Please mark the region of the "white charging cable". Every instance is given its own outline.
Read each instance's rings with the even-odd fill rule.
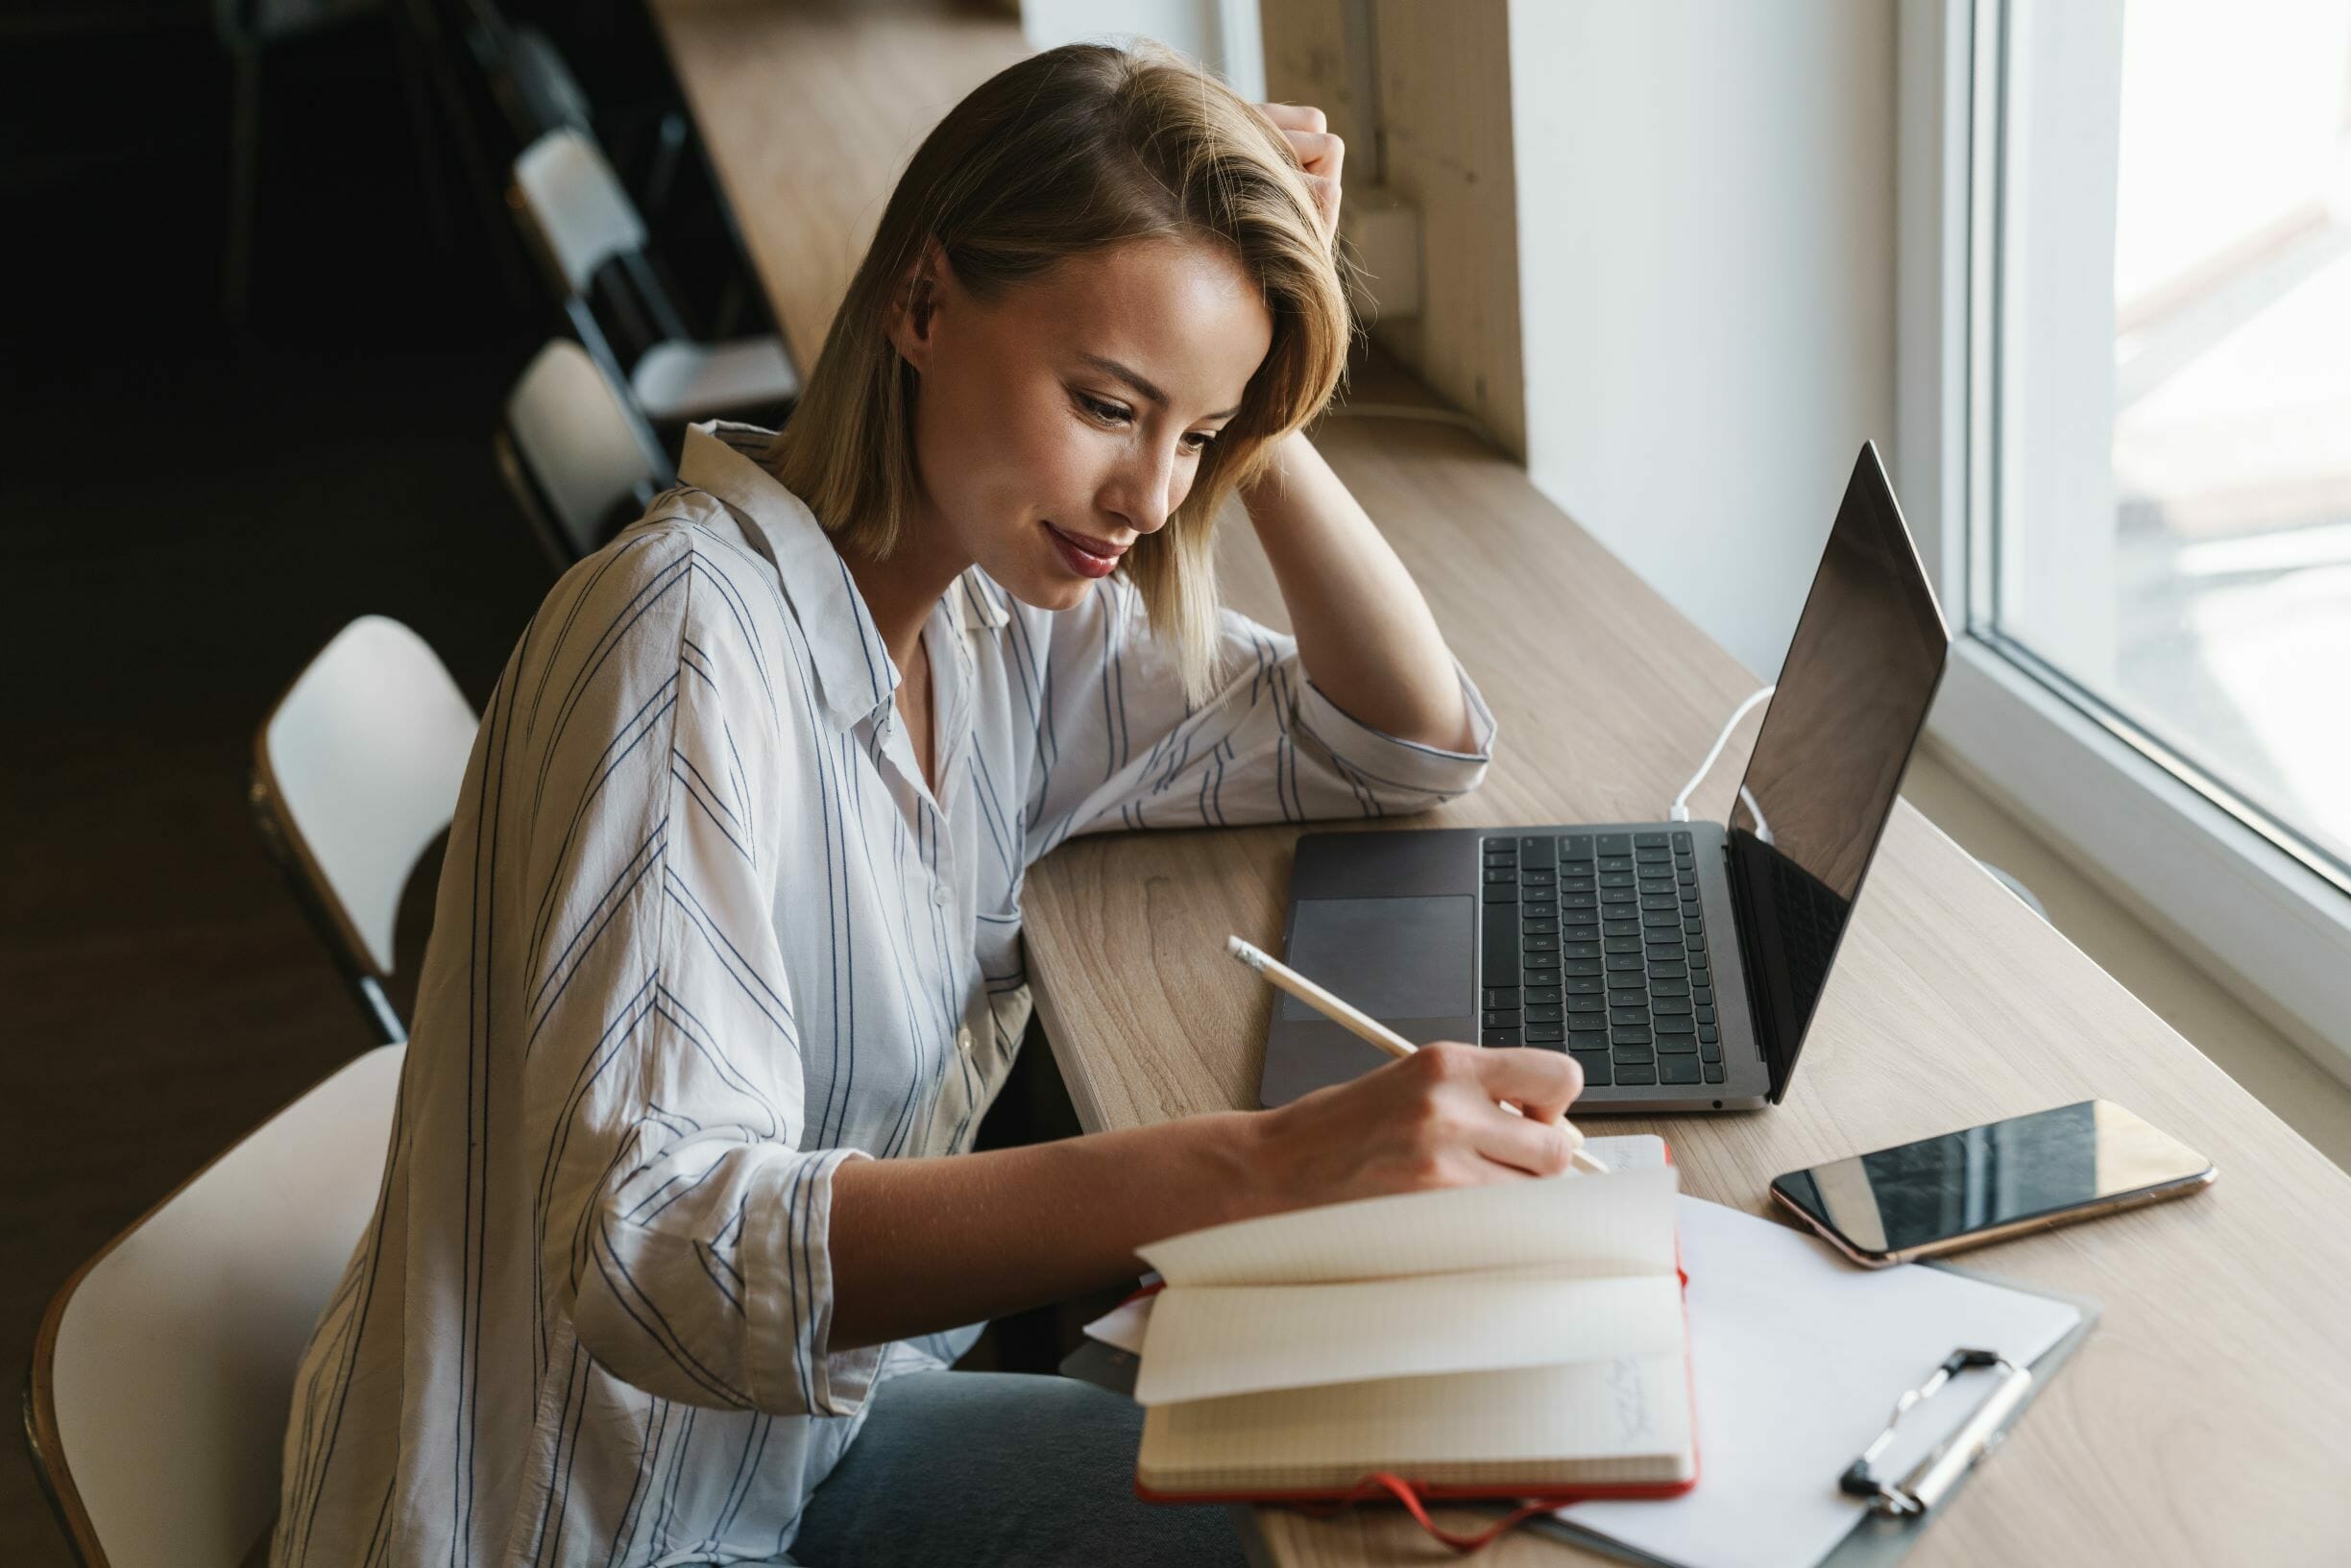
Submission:
[[[1728,719],[1700,767],[1674,800],[1669,812],[1669,820],[1677,822],[1688,821],[1689,816],[1687,803],[1690,796],[1705,779],[1720,756],[1734,729],[1748,713],[1773,694],[1777,687],[1767,685],[1745,699]]]

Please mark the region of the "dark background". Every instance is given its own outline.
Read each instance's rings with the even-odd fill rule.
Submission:
[[[435,247],[401,84],[382,18],[279,46],[266,59],[250,330],[231,335],[218,307],[229,190],[230,74],[206,5],[75,7],[59,0],[0,21],[0,190],[12,297],[0,360],[9,460],[0,470],[9,707],[0,940],[10,1130],[0,1146],[0,1350],[17,1389],[46,1301],[77,1266],[207,1159],[373,1040],[253,831],[243,793],[255,727],[305,660],[352,616],[379,611],[418,629],[478,707],[551,576],[498,483],[488,443],[505,391],[549,327],[504,294],[478,229]],[[0,1562],[60,1568],[72,1560],[18,1442],[0,1460]]]
[[[422,164],[388,17],[378,14],[271,47],[263,64],[257,227],[247,326],[232,332],[219,308],[229,187],[231,74],[206,5],[46,2],[0,9],[0,180],[11,298],[0,338],[7,461],[0,469],[8,678],[0,953],[8,1130],[0,1150],[0,1357],[20,1383],[45,1304],[74,1269],[200,1165],[373,1040],[253,830],[243,795],[256,726],[303,663],[352,616],[385,613],[421,632],[477,707],[552,576],[499,483],[489,443],[505,393],[557,320],[469,199],[448,145]],[[71,1559],[18,1443],[0,1461],[0,1563],[62,1568]],[[1031,1050],[992,1140],[1074,1129],[1042,1050]],[[1048,1363],[1068,1327],[1046,1315],[1006,1324],[975,1355],[982,1364]],[[435,857],[428,856],[408,902],[428,908]],[[438,217],[424,168],[444,182]]]

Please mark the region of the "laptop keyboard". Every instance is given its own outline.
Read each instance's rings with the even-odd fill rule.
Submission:
[[[1582,1065],[1588,1086],[1722,1084],[1726,1077],[1691,834],[1681,830],[1616,833],[1485,837],[1483,846],[1481,1043],[1565,1049]]]

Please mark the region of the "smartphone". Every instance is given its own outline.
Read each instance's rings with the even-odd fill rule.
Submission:
[[[2209,1161],[2114,1102],[2098,1099],[2050,1109],[1780,1175],[1771,1183],[1771,1194],[1855,1263],[1879,1268],[2193,1193],[2211,1184],[2218,1174]]]

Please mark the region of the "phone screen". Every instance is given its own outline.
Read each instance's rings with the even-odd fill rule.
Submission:
[[[2007,1224],[2053,1216],[2107,1198],[2190,1179],[2209,1169],[2200,1156],[2111,1101],[2090,1100],[1870,1153],[1779,1176],[1772,1185],[1777,1192],[1863,1253],[1896,1253]]]

